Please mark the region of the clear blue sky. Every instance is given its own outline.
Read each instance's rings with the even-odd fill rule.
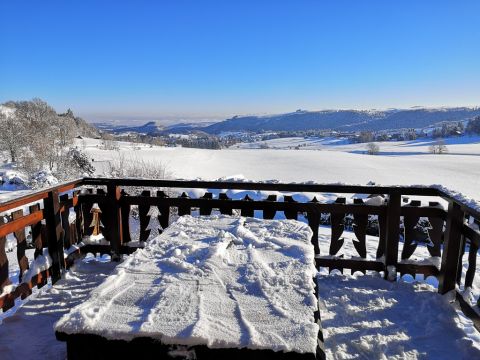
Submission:
[[[391,107],[480,105],[480,0],[408,0],[252,1],[244,0],[232,1],[141,1],[65,1],[4,1],[0,2],[0,102],[41,97],[61,111],[69,107],[91,120],[120,116],[163,118],[176,117],[222,117],[236,114],[288,112],[299,108],[312,110],[334,108],[386,108]]]

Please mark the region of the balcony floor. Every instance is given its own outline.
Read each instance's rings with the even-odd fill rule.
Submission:
[[[326,276],[326,271],[322,271],[318,280],[327,358],[334,359],[366,358],[371,359],[396,358],[433,358],[437,359],[468,358],[480,358],[480,335],[473,327],[472,323],[448,304],[448,296],[439,296],[432,285],[422,281],[414,282],[411,277],[395,283],[387,282],[375,275],[360,276],[342,275]],[[48,286],[36,291],[22,304],[0,316],[3,322],[0,326],[0,353],[2,359],[39,358],[44,359],[63,359],[67,356],[65,343],[56,340],[53,330],[54,323],[71,308],[86,300],[90,291],[101,283],[117,265],[105,259],[90,257],[76,264],[53,288]],[[321,227],[320,236],[322,255],[328,252],[329,229]],[[345,232],[346,239],[343,252],[346,257],[352,253],[351,233]],[[374,254],[377,238],[369,237],[367,247],[369,254]],[[421,258],[425,249],[419,248],[415,254]],[[12,264],[16,254],[11,251]]]

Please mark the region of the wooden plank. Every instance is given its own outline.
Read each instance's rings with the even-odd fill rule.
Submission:
[[[205,205],[201,207],[200,206],[200,211],[199,209],[200,215],[205,216],[211,215],[212,209],[212,207]],[[213,194],[208,192],[206,192],[202,198],[208,200],[214,199],[213,198]],[[242,216],[247,216],[247,214],[244,215],[242,212]]]
[[[5,249],[6,243],[6,236],[0,236],[0,294],[3,290],[4,286],[10,285],[11,283],[9,277],[9,264]],[[0,215],[0,226],[5,223],[4,217]]]
[[[0,226],[0,237],[2,237],[20,230],[26,227],[34,224],[40,221],[44,218],[44,214],[43,209],[27,215],[20,217],[18,217],[14,220]]]
[[[84,178],[82,183],[88,185],[108,185],[146,187],[169,188],[191,188],[224,189],[251,190],[279,191],[287,192],[338,193],[351,194],[355,193],[372,194],[387,194],[391,192],[399,192],[405,195],[439,196],[444,194],[437,189],[430,187],[421,187],[416,186],[408,187],[368,186],[336,185],[317,184],[273,183],[239,182],[198,181],[166,180],[128,179]]]
[[[475,244],[470,242],[470,246],[468,258],[468,268],[465,277],[465,288],[470,287],[472,287],[473,282],[476,272],[477,253],[479,247]]]
[[[403,216],[422,217],[439,218],[445,220],[447,216],[447,212],[441,208],[421,206],[402,206],[401,208],[400,215]]]
[[[98,335],[86,334],[68,334],[56,332],[55,335],[58,340],[67,342],[67,359],[72,360],[95,359],[166,359],[171,358],[170,352],[172,348],[156,340],[146,337],[139,337],[130,341],[118,340],[108,340]],[[256,350],[228,348],[226,349],[211,349],[206,346],[197,345],[184,350],[193,350],[196,360],[243,360],[247,359],[252,360],[317,360],[324,359],[320,351],[316,354],[308,353],[282,352],[275,352],[271,350]]]
[[[48,249],[50,257],[52,258],[51,274],[52,280],[52,284],[56,283],[61,277],[62,272],[65,266],[63,247],[63,232],[60,215],[59,195],[57,190],[53,190],[48,193],[48,197],[44,201],[44,212],[46,224]]]
[[[313,233],[311,241],[314,247],[314,251],[316,255],[320,254],[320,250],[319,241],[318,231],[320,223],[320,213],[317,209],[313,209],[307,212],[307,217],[308,223]]]
[[[7,201],[0,203],[0,213],[41,200],[46,199],[49,191],[56,190],[60,193],[71,190],[78,186],[80,186],[83,180],[81,179],[78,179],[68,182],[49,188],[45,189],[35,192]]]
[[[123,242],[126,243],[131,241],[130,224],[130,218],[131,206],[129,205],[121,204],[121,212],[122,230],[122,234]],[[121,194],[122,197],[127,196],[129,195],[122,189]]]
[[[24,299],[30,295],[31,295],[33,287],[46,283],[48,278],[50,275],[49,270],[45,271],[33,276],[29,282],[25,282],[18,285],[13,292],[7,294],[1,297],[0,298],[0,307],[3,311],[7,311],[9,309],[14,306],[15,299],[19,298]]]
[[[143,242],[147,241],[150,235],[151,230],[147,228],[150,221],[150,217],[148,214],[151,206],[147,205],[140,205],[138,206],[139,214],[140,232],[139,236],[139,240]],[[148,197],[152,196],[149,190],[146,190],[141,193],[141,196]],[[122,208],[124,206],[130,206],[122,204]]]
[[[120,187],[113,185],[108,185],[107,188],[108,207],[108,211],[104,214],[104,218],[107,219],[108,227],[106,226],[104,233],[105,238],[109,241],[111,246],[112,252],[112,261],[120,261],[120,248],[123,243],[123,235],[121,215],[121,208],[120,204],[121,198],[121,191]]]
[[[231,215],[233,214],[233,210],[232,199],[229,198],[226,193],[219,193],[218,208],[221,214],[226,215]],[[186,200],[185,197],[184,200]]]
[[[413,254],[417,247],[417,241],[416,237],[417,233],[415,228],[418,223],[420,219],[420,215],[410,215],[404,215],[404,244],[401,256],[401,259],[404,260],[410,258],[412,254]],[[410,208],[410,204],[402,208]]]
[[[185,203],[179,206],[178,207],[178,214],[179,216],[190,215],[191,213],[191,207]],[[184,199],[189,199],[189,196],[184,192],[183,191],[179,198]]]
[[[60,204],[60,213],[63,232],[63,247],[66,249],[70,248],[71,244],[70,229],[69,222],[69,218],[70,208],[68,203],[69,201],[69,196],[68,194],[64,194],[59,197],[61,203]],[[62,210],[62,204],[63,206],[63,213]]]
[[[17,244],[16,250],[17,254],[17,259],[19,267],[19,282],[22,282],[23,273],[29,268],[29,262],[26,256],[25,252],[27,248],[27,245],[25,233],[25,227],[19,228],[14,232],[14,236],[16,240]],[[12,219],[17,220],[23,217],[23,210],[22,209],[12,212]]]
[[[456,202],[450,202],[448,210],[448,214],[445,233],[444,248],[442,256],[441,269],[439,277],[439,293],[444,294],[454,289],[455,289],[457,276],[458,266],[460,259],[462,240],[462,230],[464,217],[464,213],[461,207]]]
[[[43,254],[43,248],[45,244],[43,243],[42,238],[42,227],[41,220],[39,220],[39,221],[31,225],[32,235],[32,242],[35,248],[34,257],[35,260],[38,256]],[[38,211],[40,211],[40,204],[36,204],[31,206],[30,205],[29,210],[30,214],[32,214]],[[43,216],[43,210],[42,212],[42,218]]]
[[[428,229],[428,233],[433,246],[427,246],[427,250],[428,250],[431,256],[441,257],[441,245],[443,233],[444,221],[443,219],[429,217],[429,221],[431,225],[431,229]]]
[[[239,209],[239,210],[255,208],[255,210],[264,210],[264,219],[272,218],[270,212],[277,211],[289,211],[307,212],[315,207],[320,213],[351,214],[386,214],[387,209],[386,206],[378,206],[351,204],[327,203],[329,204],[307,202],[309,203],[300,203],[278,202],[269,200],[248,202],[241,200],[229,200],[227,205],[226,200],[197,198],[199,199],[181,198],[167,198],[153,197],[129,196],[122,199],[123,203],[134,205],[172,206],[173,207],[186,206],[199,208],[204,207],[220,208],[227,206],[232,209]]]
[[[343,233],[345,228],[345,213],[331,213],[330,215],[331,231],[331,235],[329,251],[329,255],[336,255],[343,245],[344,243],[344,239],[340,237]],[[343,197],[336,199],[335,204],[341,206],[346,203],[346,199]]]
[[[368,214],[354,214],[353,217],[354,221],[353,226],[353,230],[356,237],[358,241],[353,241],[353,244],[357,252],[361,258],[366,258],[367,254],[366,245],[366,235],[368,223]],[[363,203],[363,200],[359,199],[358,204]]]
[[[388,279],[388,267],[392,266],[396,267],[398,260],[398,248],[400,228],[401,197],[401,194],[397,192],[392,192],[389,197],[388,202],[387,209],[386,222],[385,257],[385,278]],[[396,280],[395,278],[390,280]]]
[[[383,262],[379,261],[367,260],[347,259],[316,256],[315,259],[316,265],[317,267],[336,268],[341,268],[354,269],[358,271],[363,270],[370,270],[379,271],[379,272],[384,270],[384,266]]]
[[[480,233],[477,231],[479,230],[475,230],[466,224],[463,224],[462,229],[462,234],[478,247],[480,247]]]
[[[158,216],[158,220],[162,228],[162,229],[166,229],[169,225],[170,213],[170,205],[169,205],[167,200],[169,199],[167,195],[162,191],[157,191],[156,202],[151,202],[153,203],[148,205],[156,205],[159,211],[160,215]],[[129,201],[130,197],[126,199]]]
[[[403,263],[401,262],[397,264],[396,269],[397,267],[397,272],[401,275],[406,274],[410,274],[415,277],[415,274],[422,274],[426,277],[431,276],[437,276],[439,275],[439,271],[437,267],[433,265],[425,265],[410,263]]]

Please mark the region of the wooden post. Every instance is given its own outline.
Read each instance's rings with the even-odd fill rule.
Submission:
[[[107,185],[107,203],[105,208],[108,209],[103,215],[108,218],[107,222],[108,226],[104,233],[106,239],[110,242],[112,261],[120,261],[120,252],[123,242],[122,219],[120,202],[121,196],[121,190],[119,186],[111,185]]]
[[[52,259],[51,274],[52,280],[52,284],[56,283],[61,277],[62,271],[65,267],[64,255],[63,250],[62,227],[60,213],[60,207],[58,190],[53,190],[48,193],[48,197],[44,201],[44,213],[47,231],[47,242],[49,254]]]
[[[452,201],[449,205],[448,210],[445,233],[441,267],[439,278],[439,286],[438,291],[441,295],[455,289],[458,269],[458,264],[460,259],[462,240],[462,229],[464,218],[464,213],[462,210],[460,205]]]
[[[396,281],[396,277],[394,274],[394,269],[396,272],[396,268],[398,261],[398,247],[400,231],[401,196],[400,192],[392,191],[389,196],[387,207],[387,211],[385,247],[385,273],[384,278],[392,281]],[[389,272],[391,272],[390,277]]]

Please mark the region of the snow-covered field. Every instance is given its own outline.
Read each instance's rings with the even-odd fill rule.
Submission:
[[[370,180],[383,185],[425,185],[438,184],[459,191],[472,198],[480,200],[480,145],[477,138],[472,138],[468,144],[448,144],[450,154],[440,155],[429,154],[427,143],[422,147],[416,143],[404,142],[387,145],[405,152],[393,155],[364,155],[365,144],[358,144],[337,146],[329,144],[328,151],[312,150],[238,149],[212,150],[181,148],[140,146],[135,152],[130,143],[119,143],[119,150],[101,150],[99,140],[85,139],[85,150],[91,159],[95,159],[94,164],[99,175],[108,175],[110,162],[115,161],[120,157],[130,161],[141,160],[152,163],[162,163],[173,177],[187,179],[207,179],[211,180],[239,175],[251,180],[268,180],[273,179],[288,182],[314,181],[320,183],[332,183],[367,184]],[[410,152],[418,152],[420,147],[423,153],[411,155]]]

